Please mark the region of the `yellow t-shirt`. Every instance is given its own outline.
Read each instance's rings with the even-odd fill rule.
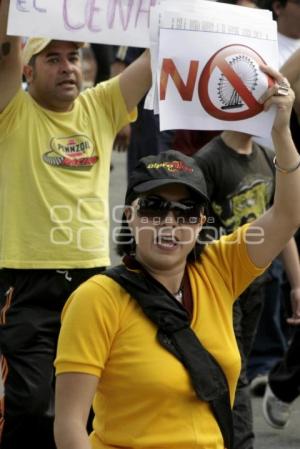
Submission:
[[[115,135],[131,118],[135,119],[135,113],[130,117],[120,90],[118,77],[82,92],[76,100],[72,112],[59,113],[44,109],[26,92],[20,89],[0,116],[0,267],[13,268],[87,268],[109,265],[109,220],[108,195],[111,151]]]
[[[197,399],[187,372],[181,363],[158,343],[156,338],[157,328],[144,314],[135,300],[109,277],[98,275],[81,285],[73,294],[65,305],[56,361],[56,373],[77,372],[90,374],[100,378],[93,404],[95,413],[94,430],[90,437],[93,449],[109,449],[121,447],[147,449],[224,449],[221,433],[208,404]],[[233,403],[235,389],[240,370],[240,358],[232,325],[232,306],[235,299],[263,269],[259,269],[250,261],[244,240],[246,226],[232,234],[206,246],[199,263],[187,265],[193,299],[193,316],[191,326],[203,344],[216,359],[226,375],[230,390],[231,403]]]

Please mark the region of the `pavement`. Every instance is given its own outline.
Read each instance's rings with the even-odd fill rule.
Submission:
[[[261,408],[262,398],[252,398],[254,422],[254,429],[256,438],[255,441],[255,449],[300,449],[300,397],[293,403],[291,419],[287,427],[282,430],[276,430],[269,426],[265,421],[263,417]]]
[[[262,414],[261,405],[262,401],[261,398],[252,398],[254,421],[254,429],[256,437],[254,449],[300,449],[300,397],[293,403],[293,409],[290,421],[287,427],[282,430],[276,430],[270,427],[265,421]],[[118,218],[120,217],[121,209],[116,210],[115,206],[122,206],[126,189],[126,153],[121,153],[113,152],[113,159],[112,157],[113,169],[111,172],[110,187],[110,204],[111,218],[113,214]],[[111,221],[111,240],[110,244],[111,250],[111,261],[113,265],[118,264],[120,259],[115,252],[112,235],[116,225]]]

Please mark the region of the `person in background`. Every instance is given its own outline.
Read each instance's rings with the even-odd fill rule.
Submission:
[[[295,101],[292,113],[291,130],[294,142],[300,154],[300,45],[298,49],[285,61],[285,62],[281,69],[284,74],[291,84],[295,93]]]
[[[91,43],[91,48],[94,55],[95,60],[97,64],[97,68],[96,72],[95,81],[96,84],[108,80],[111,76],[111,64],[113,63],[115,50],[116,47],[112,45],[108,45],[95,43]]]
[[[90,88],[99,83],[96,82],[97,64],[97,63],[90,45],[85,45],[81,50],[82,63],[83,79],[82,89]]]
[[[300,348],[300,319],[295,319],[291,322],[298,325],[293,335],[283,359],[274,366],[270,372],[268,378],[268,382],[263,399],[262,406],[263,415],[267,423],[272,427],[276,429],[283,429],[288,425],[291,415],[293,402],[300,396],[300,362],[299,358]],[[300,314],[300,308],[298,304],[298,317]]]
[[[288,341],[290,337],[290,331],[286,324],[287,306],[289,302],[291,287],[288,280],[286,271],[282,264],[282,260],[276,259],[269,270],[268,282],[266,285],[266,295],[264,307],[258,328],[252,351],[249,357],[248,368],[248,377],[250,381],[250,386],[252,394],[258,396],[263,396],[267,382],[268,374],[272,367],[281,360],[287,348]],[[287,60],[300,46],[300,30],[299,26],[300,16],[300,1],[278,0],[257,0],[257,6],[263,8],[271,10],[273,14],[273,19],[277,21],[278,35],[279,66],[281,71],[283,65]],[[299,152],[300,150],[300,143],[299,139],[300,131],[299,125],[294,108],[291,115],[290,128],[292,133],[292,137]],[[259,144],[272,149],[271,135],[269,139],[260,139],[254,138]],[[289,78],[283,71],[283,74]],[[275,302],[273,298],[277,298]]]
[[[287,60],[300,46],[300,30],[299,26],[300,14],[300,4],[299,0],[256,0],[256,5],[262,9],[269,9],[273,14],[273,19],[277,21],[278,35],[279,61],[279,67],[282,67]]]
[[[62,307],[69,295],[81,282],[110,265],[108,232],[109,230],[108,195],[111,152],[115,135],[127,123],[136,117],[135,107],[151,86],[150,58],[147,51],[118,77],[82,92],[82,70],[79,43],[37,38],[29,38],[22,52],[20,38],[6,35],[9,0],[1,0],[0,7],[0,209],[1,224],[0,245],[0,282],[2,294],[0,300],[1,317],[0,330],[1,364],[5,390],[1,413],[4,420],[1,449],[19,449],[24,446],[47,449],[54,449],[53,429],[54,409],[54,371],[53,366]],[[29,87],[27,93],[20,87],[23,70]]]
[[[204,176],[194,159],[173,150],[142,158],[131,175],[125,198],[123,232],[120,236],[120,244],[125,256],[123,265],[92,278],[78,288],[69,299],[63,311],[56,361],[55,439],[58,449],[154,448],[191,448],[232,449],[234,445],[230,412],[240,371],[240,358],[232,323],[232,308],[234,301],[255,278],[262,273],[293,236],[300,223],[300,158],[290,136],[289,121],[294,95],[282,75],[266,66],[263,70],[275,79],[275,85],[266,91],[261,100],[266,110],[273,105],[277,108],[272,134],[276,151],[276,190],[272,207],[257,219],[238,228],[234,233],[204,245],[207,193]],[[95,414],[94,429],[89,436],[86,431],[86,421],[92,401]]]
[[[300,393],[300,320],[295,317],[287,320],[290,325],[297,326],[293,333],[284,357],[272,368],[268,376],[268,382],[263,399],[262,405],[264,418],[269,425],[277,429],[282,429],[286,427],[290,419],[293,403]],[[300,48],[284,63],[282,71],[290,82],[295,93],[295,101],[293,110],[295,119],[299,128],[300,106]],[[297,308],[297,298],[299,291],[293,288],[289,292],[292,300]],[[296,240],[299,254],[300,243],[299,230],[296,234]],[[299,153],[300,148],[299,145],[297,148]],[[297,313],[300,315],[300,308]],[[299,263],[299,255],[298,257],[298,265]]]

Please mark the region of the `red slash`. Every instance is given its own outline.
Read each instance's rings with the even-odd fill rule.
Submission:
[[[199,88],[199,98],[204,109],[211,115],[219,119],[229,121],[246,119],[255,116],[263,110],[263,105],[256,100],[252,93],[243,82],[236,72],[232,68],[226,60],[226,57],[239,54],[245,54],[259,64],[265,64],[265,62],[261,56],[255,51],[249,47],[242,45],[229,45],[216,52],[209,60],[204,69],[201,75],[198,90]],[[230,112],[221,110],[214,105],[209,97],[208,88],[209,80],[213,71],[217,67],[218,67],[248,107],[248,110],[237,112]],[[273,80],[266,75],[269,87],[273,84]]]

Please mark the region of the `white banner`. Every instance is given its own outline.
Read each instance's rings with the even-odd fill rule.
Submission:
[[[224,10],[222,15],[211,15],[208,7],[200,15],[186,16],[174,11],[165,11],[160,22],[159,46],[157,66],[157,93],[159,103],[160,125],[161,130],[175,129],[232,130],[243,132],[258,136],[266,137],[270,136],[275,114],[275,108],[265,113],[259,99],[272,82],[260,69],[260,65],[265,64],[278,68],[278,52],[276,23],[267,17],[258,15],[253,22],[249,21],[250,8],[238,9],[235,17],[228,13],[227,5],[223,5]]]
[[[150,9],[157,4],[159,0],[11,0],[8,25],[8,34],[21,36],[44,37],[61,40],[78,41],[140,47],[149,47],[149,37]]]
[[[160,38],[159,81],[160,100],[159,105],[161,129],[194,129],[221,130],[230,129],[260,136],[269,136],[274,118],[274,111],[264,112],[258,100],[268,87],[268,78],[259,68],[260,64],[269,63],[276,66],[277,41],[261,41],[258,53],[252,39],[235,36],[215,35],[211,34],[209,48],[206,44],[206,34],[198,32],[199,42],[195,43],[195,32],[173,30],[161,30]]]

